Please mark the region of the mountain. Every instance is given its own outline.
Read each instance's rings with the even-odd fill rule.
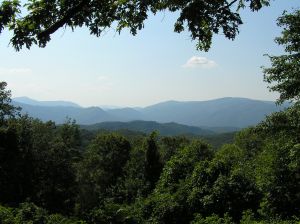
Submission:
[[[214,132],[197,127],[190,126],[178,124],[173,122],[171,123],[160,123],[152,121],[133,121],[129,122],[104,122],[92,125],[84,126],[80,126],[84,129],[91,130],[97,130],[102,129],[111,131],[115,131],[125,129],[132,131],[142,132],[147,134],[152,132],[154,131],[158,131],[161,135],[168,136],[188,134],[197,135],[210,135],[214,134]]]
[[[61,106],[38,106],[20,103],[13,101],[13,104],[22,108],[22,114],[29,114],[29,116],[40,119],[40,120],[45,121],[51,120],[57,123],[64,123],[68,118],[75,119],[77,123],[84,124],[91,124],[99,122],[115,120],[115,118],[100,108],[96,107],[83,108],[79,107]]]
[[[36,101],[25,97],[12,100],[14,104],[23,108],[23,113],[27,113],[31,116],[44,120],[52,120],[58,123],[62,123],[68,117],[76,120],[78,124],[92,124],[110,121],[128,122],[137,120],[150,121],[154,121],[160,123],[176,123],[191,126],[195,126],[221,133],[224,132],[233,131],[256,124],[263,120],[265,116],[273,112],[282,110],[290,104],[278,106],[272,101],[263,101],[244,98],[232,98],[230,97],[205,101],[188,101],[184,102],[174,101],[169,101],[160,103],[143,108],[126,108],[108,109],[104,110],[98,107],[83,108],[78,105],[71,102],[59,101]]]
[[[66,101],[40,101],[32,99],[28,97],[16,97],[12,99],[15,102],[31,105],[35,106],[39,106],[56,107],[60,106],[67,107],[79,107],[81,106],[77,104],[72,102]]]
[[[109,114],[113,115],[117,120],[118,121],[129,121],[140,120],[144,120],[145,117],[144,116],[142,112],[132,108],[119,108],[121,109],[116,109],[106,110]]]
[[[281,106],[276,106],[275,102],[254,100],[245,98],[234,98],[228,97],[214,100],[202,101],[191,101],[187,102],[169,101],[157,104],[144,108],[142,112],[147,120],[150,119],[159,122],[175,122],[187,125],[217,127],[234,127],[241,128],[256,124],[263,120],[265,116],[273,112],[281,110],[288,106],[288,104]]]

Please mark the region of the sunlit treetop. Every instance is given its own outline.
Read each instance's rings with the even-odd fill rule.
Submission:
[[[263,6],[268,5],[270,0],[138,0],[32,0],[27,0],[24,5],[18,0],[4,0],[0,5],[0,33],[7,29],[13,33],[10,43],[18,51],[24,46],[29,49],[32,45],[37,45],[44,48],[50,40],[52,34],[62,27],[69,27],[73,30],[77,27],[81,27],[86,26],[93,35],[100,36],[102,32],[106,29],[116,25],[116,31],[120,32],[125,28],[129,29],[132,35],[136,35],[138,31],[144,27],[144,22],[148,17],[150,13],[156,14],[161,11],[179,12],[179,16],[174,25],[174,31],[179,33],[187,29],[190,33],[191,39],[197,41],[196,49],[201,50],[208,51],[211,45],[212,38],[213,34],[223,33],[227,39],[234,39],[239,30],[239,26],[242,22],[239,12],[239,8],[249,7],[254,11],[261,9]]]
[[[5,124],[5,120],[9,118],[12,118],[20,114],[18,113],[20,109],[19,107],[16,107],[11,104],[11,91],[6,89],[7,85],[7,83],[5,82],[1,82],[0,80],[0,128]]]

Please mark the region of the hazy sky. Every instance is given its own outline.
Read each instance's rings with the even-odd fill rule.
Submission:
[[[8,88],[12,90],[13,97],[26,96],[39,100],[68,100],[78,103],[83,106],[99,105],[144,106],[167,100],[204,100],[229,96],[236,97],[245,97],[257,99],[272,100],[276,99],[277,95],[269,92],[263,80],[261,66],[269,64],[268,59],[262,55],[266,53],[277,55],[283,53],[282,49],[274,43],[273,39],[280,34],[280,30],[276,25],[276,18],[282,14],[283,10],[291,11],[300,7],[300,0],[276,0],[271,2],[271,6],[254,13],[244,9],[241,13],[244,23],[241,27],[240,33],[234,41],[227,40],[221,35],[215,36],[211,50],[207,53],[195,50],[196,42],[192,42],[187,32],[179,34],[173,32],[173,26],[176,19],[176,14],[162,13],[151,17],[145,22],[145,29],[139,32],[137,36],[131,36],[127,31],[117,35],[114,30],[108,30],[106,34],[99,38],[90,35],[86,29],[77,29],[73,32],[61,29],[52,37],[52,41],[44,48],[34,47],[30,50],[23,50],[17,53],[9,44],[9,34],[0,34],[0,79],[8,82]]]

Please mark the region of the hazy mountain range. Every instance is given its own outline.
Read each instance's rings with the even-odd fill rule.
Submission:
[[[97,107],[92,107],[84,108],[75,103],[64,101],[38,101],[25,97],[20,97],[12,99],[14,104],[22,107],[22,113],[27,113],[31,116],[45,121],[52,120],[58,123],[63,123],[68,117],[76,120],[78,124],[86,125],[111,121],[126,122],[138,120],[149,121],[153,121],[161,123],[168,123],[175,122],[179,124],[208,128],[217,130],[242,128],[256,124],[263,120],[265,116],[273,112],[281,110],[288,106],[288,104],[277,106],[271,101],[254,100],[245,98],[233,98],[229,97],[205,101],[188,101],[184,102],[174,101],[168,101],[142,108],[130,108],[104,109]]]
[[[26,97],[15,97],[17,98],[13,98],[13,101],[20,103],[36,106],[56,106],[73,107],[81,107],[77,104],[69,101],[40,101],[36,100]]]

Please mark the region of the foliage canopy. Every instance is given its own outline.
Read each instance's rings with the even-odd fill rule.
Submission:
[[[11,43],[16,50],[20,50],[23,46],[30,48],[34,43],[41,47],[45,47],[50,40],[52,34],[62,27],[69,27],[73,30],[78,27],[86,26],[92,35],[100,36],[102,32],[106,29],[116,25],[116,31],[121,32],[124,28],[128,28],[133,36],[144,27],[144,22],[148,17],[150,13],[155,14],[162,11],[179,12],[179,16],[174,26],[174,31],[179,33],[187,29],[190,33],[191,38],[198,41],[197,45],[197,49],[208,51],[211,45],[212,36],[221,32],[229,39],[234,39],[237,34],[242,23],[238,10],[243,7],[250,7],[253,11],[258,10],[265,5],[269,5],[269,0],[212,0],[208,1],[202,0],[185,0],[181,1],[175,0],[76,0],[28,0],[23,6],[19,0],[4,0],[0,5],[0,34],[6,27],[13,32]]]

